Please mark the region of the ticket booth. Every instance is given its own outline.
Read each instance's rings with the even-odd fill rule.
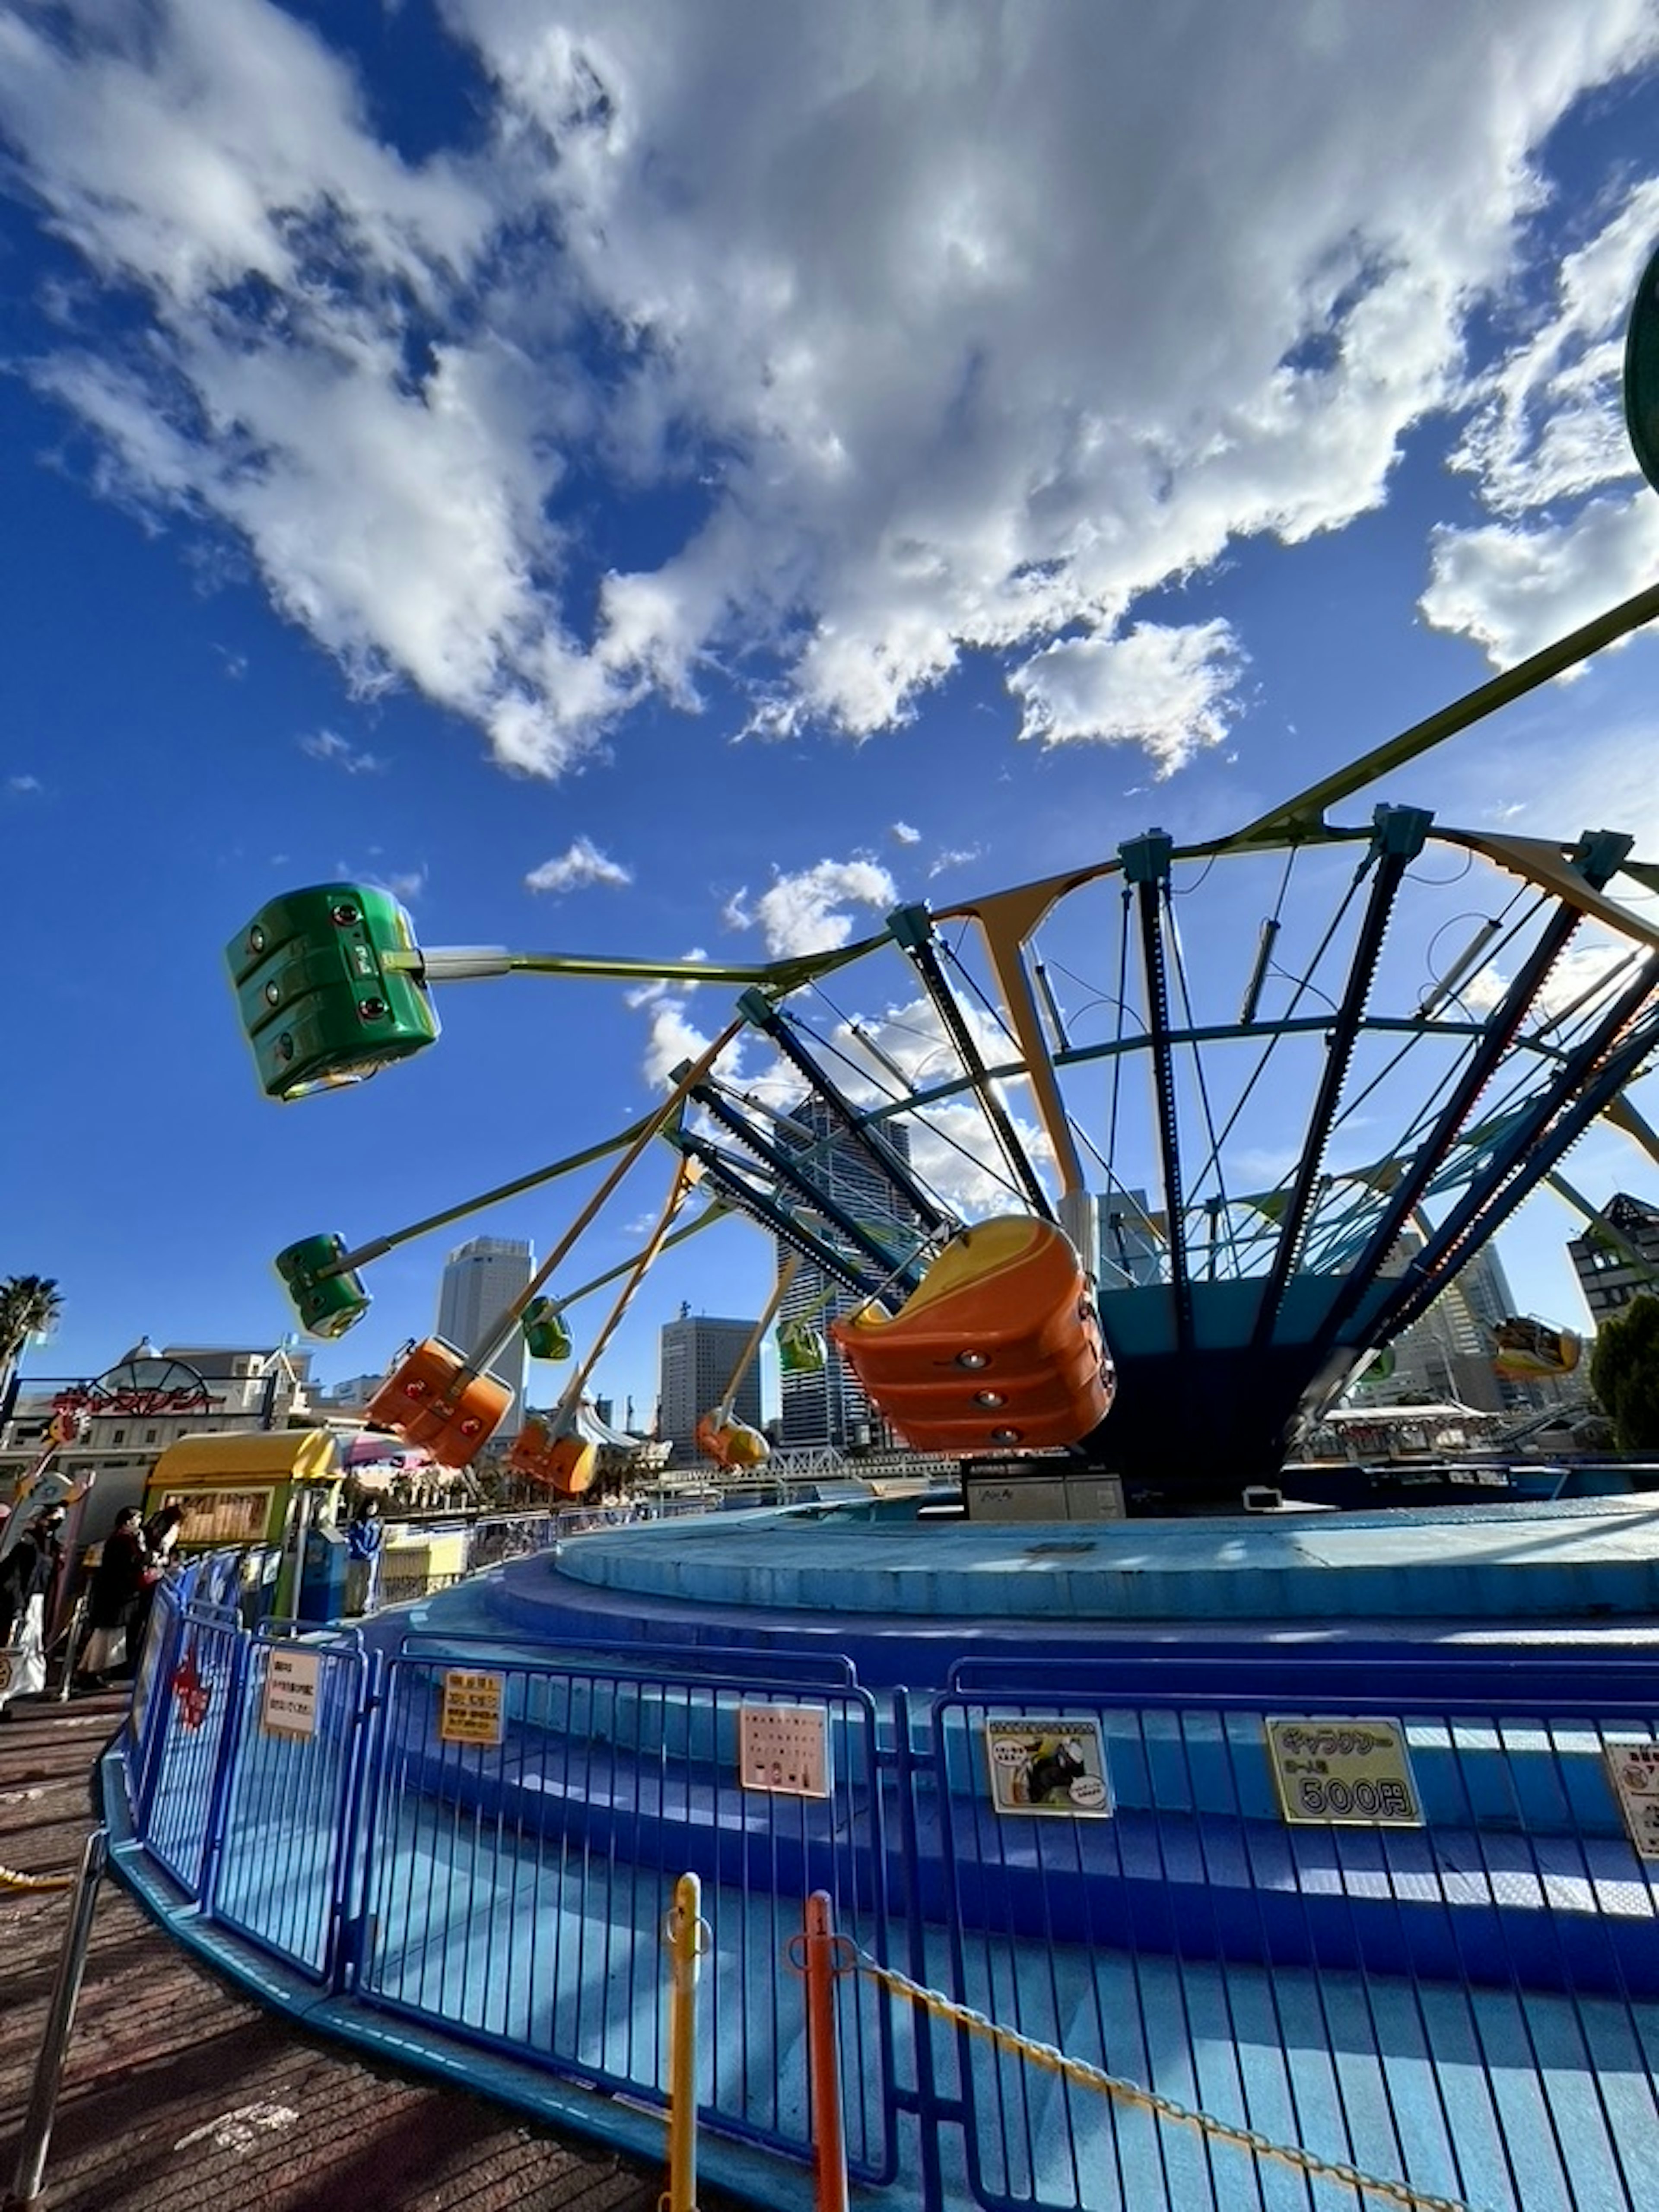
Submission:
[[[159,1456],[146,1484],[143,1510],[145,1521],[168,1505],[181,1511],[176,1547],[179,1556],[240,1547],[264,1547],[284,1553],[274,1611],[289,1618],[300,1610],[293,1574],[297,1545],[307,1528],[333,1525],[343,1482],[336,1438],[325,1429],[194,1434],[170,1444]]]

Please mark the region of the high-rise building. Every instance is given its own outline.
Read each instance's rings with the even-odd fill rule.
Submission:
[[[1392,1340],[1392,1369],[1383,1381],[1366,1383],[1374,1395],[1395,1403],[1449,1402],[1485,1412],[1521,1411],[1539,1401],[1539,1388],[1532,1381],[1499,1376],[1493,1364],[1498,1324],[1516,1313],[1514,1299],[1496,1246],[1489,1243],[1478,1249],[1417,1322]],[[1392,1249],[1386,1269],[1392,1274],[1404,1272],[1424,1243],[1419,1231],[1407,1228]]]
[[[437,1334],[465,1352],[473,1350],[529,1284],[534,1263],[528,1241],[479,1236],[450,1253],[444,1269],[439,1298]],[[523,1334],[515,1327],[509,1339],[489,1360],[489,1370],[514,1389],[514,1402],[495,1435],[503,1440],[517,1436],[522,1425],[526,1353]]]
[[[1598,1324],[1608,1315],[1620,1311],[1638,1293],[1659,1294],[1659,1209],[1621,1191],[1601,1209],[1601,1217],[1613,1236],[1590,1224],[1581,1236],[1570,1241],[1566,1247],[1593,1322]]]
[[[1116,1188],[1109,1193],[1073,1192],[1061,1194],[1059,1209],[1060,1223],[1073,1243],[1085,1273],[1105,1290],[1152,1285],[1162,1279],[1164,1248],[1149,1211],[1149,1200],[1145,1189]]]
[[[890,1228],[907,1233],[893,1241],[902,1251],[913,1238],[917,1224],[915,1212],[820,1098],[810,1097],[792,1109],[788,1116],[813,1143],[811,1176],[816,1187],[878,1237]],[[878,1418],[832,1344],[828,1344],[825,1364],[816,1371],[781,1376],[781,1437],[783,1448],[836,1447],[883,1439]],[[803,1261],[781,1307],[781,1322],[807,1318],[820,1329],[860,1302],[810,1263]],[[887,1126],[883,1134],[902,1159],[909,1160],[908,1131],[902,1126]],[[778,1243],[778,1266],[781,1272],[794,1248]]]
[[[754,1322],[691,1314],[684,1308],[679,1317],[662,1327],[659,1336],[659,1437],[672,1445],[677,1460],[696,1458],[696,1431],[699,1419],[721,1404],[754,1331]],[[758,1429],[762,1421],[761,1370],[757,1358],[750,1363],[734,1395],[732,1411],[738,1419]]]

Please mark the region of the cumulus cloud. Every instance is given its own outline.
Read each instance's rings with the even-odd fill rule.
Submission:
[[[826,859],[798,872],[776,874],[772,884],[749,905],[746,888],[728,901],[721,918],[732,928],[760,927],[769,956],[779,958],[843,946],[854,939],[855,927],[854,908],[866,908],[883,916],[899,902],[896,885],[886,869],[866,859],[837,861]]]
[[[547,860],[524,877],[526,887],[534,893],[559,895],[595,885],[622,889],[633,882],[632,871],[613,860],[585,836],[579,836],[563,854]]]
[[[1245,657],[1228,623],[1216,621],[1178,629],[1143,623],[1121,638],[1102,635],[1066,640],[1048,647],[1012,675],[1009,686],[1024,705],[1021,737],[1052,745],[1082,740],[1138,743],[1155,763],[1160,780],[1185,764],[1197,748],[1218,744],[1226,734]]]
[[[1644,0],[1511,0],[1501,15],[1438,3],[1212,10],[1197,41],[1182,11],[850,0],[830,11],[696,0],[443,0],[433,28],[481,78],[467,145],[407,158],[382,140],[368,97],[321,33],[267,0],[65,2],[0,16],[0,122],[22,187],[82,267],[78,285],[53,277],[57,339],[27,371],[96,441],[96,487],[149,516],[191,517],[244,547],[277,607],[336,654],[362,693],[401,680],[478,725],[506,765],[557,774],[647,698],[696,710],[714,680],[741,684],[756,732],[873,734],[912,720],[921,696],[976,651],[1009,666],[1028,738],[1134,743],[1166,774],[1224,730],[1236,707],[1237,648],[1203,622],[1159,634],[1136,615],[1146,593],[1205,574],[1242,538],[1306,539],[1377,505],[1404,434],[1429,410],[1466,398],[1480,411],[1469,463],[1509,487],[1527,390],[1595,386],[1594,306],[1610,281],[1593,255],[1572,277],[1576,336],[1484,396],[1462,386],[1468,323],[1524,269],[1538,147],[1579,96],[1653,55],[1659,22]],[[595,487],[623,504],[672,487],[676,520],[660,556],[629,569],[589,544]],[[1599,432],[1553,433],[1540,474],[1575,487],[1603,465]]]
[[[1474,408],[1452,459],[1474,481],[1491,520],[1436,532],[1422,611],[1433,627],[1473,638],[1498,667],[1528,656],[1652,580],[1659,555],[1659,503],[1643,483],[1624,428],[1621,388],[1625,331],[1634,283],[1659,229],[1659,179],[1634,185],[1592,237],[1563,260],[1546,301],[1522,331],[1464,394]]]
[[[300,750],[309,757],[336,767],[349,775],[383,773],[389,763],[368,750],[354,749],[348,740],[327,728],[301,736],[298,741]]]
[[[896,821],[891,825],[890,833],[896,842],[902,846],[912,846],[921,842],[921,831],[903,821]]]

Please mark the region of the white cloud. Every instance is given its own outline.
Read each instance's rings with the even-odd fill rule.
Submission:
[[[412,904],[424,893],[429,872],[423,863],[420,867],[406,871],[380,873],[364,871],[360,880],[380,888],[404,902]],[[351,871],[342,869],[341,873],[356,880]]]
[[[24,188],[94,282],[53,284],[54,349],[29,372],[98,441],[98,486],[147,513],[194,516],[241,543],[276,605],[338,657],[362,690],[404,680],[483,728],[503,763],[556,774],[648,696],[695,708],[715,673],[750,686],[756,732],[872,733],[902,724],[967,651],[1014,658],[1027,736],[1134,742],[1166,773],[1225,730],[1237,696],[1204,622],[1151,646],[1136,602],[1159,586],[1201,575],[1241,538],[1304,539],[1376,506],[1405,433],[1460,397],[1483,409],[1468,455],[1511,503],[1534,390],[1557,404],[1602,376],[1593,325],[1619,254],[1612,244],[1570,272],[1571,336],[1487,394],[1462,389],[1465,329],[1524,266],[1538,146],[1580,94],[1653,55],[1659,21],[1645,0],[1511,0],[1501,15],[1439,3],[1212,9],[1199,40],[1182,11],[849,0],[829,11],[697,0],[443,0],[441,19],[488,81],[466,150],[405,160],[377,137],[370,103],[320,35],[268,0],[67,2],[0,16],[0,120]],[[691,515],[656,565],[594,579],[580,538],[594,483],[629,498],[671,484]],[[1540,478],[1578,487],[1605,465],[1603,433],[1586,416],[1534,442]],[[1468,618],[1468,562],[1443,614]]]
[[[562,894],[590,886],[625,887],[634,881],[631,872],[601,851],[585,836],[578,836],[563,854],[546,860],[524,877],[526,887],[535,893]]]
[[[896,887],[887,870],[864,858],[839,862],[826,859],[803,871],[777,874],[770,886],[749,906],[747,890],[738,892],[726,904],[722,918],[731,928],[760,927],[771,957],[781,958],[847,945],[855,934],[854,908],[871,908],[882,917],[899,902]]]
[[[7,781],[7,790],[19,795],[33,795],[41,793],[45,788],[40,778],[31,774],[24,773],[9,776]]]
[[[896,842],[903,846],[912,846],[921,842],[921,831],[905,822],[896,820],[890,827],[890,834]]]
[[[1498,668],[1524,658],[1651,581],[1659,556],[1659,502],[1642,483],[1621,416],[1624,330],[1636,281],[1659,230],[1659,179],[1633,186],[1598,231],[1560,264],[1548,304],[1491,369],[1468,387],[1474,408],[1452,459],[1474,478],[1492,521],[1436,532],[1422,612],[1433,627],[1473,638]]]
[[[651,1003],[647,1042],[643,1063],[646,1079],[653,1089],[667,1085],[673,1070],[684,1060],[696,1059],[707,1050],[713,1040],[689,1019],[684,998],[667,994]]]
[[[927,873],[930,881],[949,869],[969,864],[981,857],[982,848],[976,844],[970,847],[942,849],[930,864]]]
[[[1465,530],[1442,529],[1434,538],[1432,577],[1420,603],[1426,619],[1436,628],[1471,637],[1484,648],[1494,667],[1506,667],[1583,624],[1651,580],[1659,569],[1659,499],[1645,489],[1633,499],[1593,499],[1570,521],[1498,522]]]
[[[309,757],[334,766],[350,775],[383,773],[389,763],[366,750],[355,750],[349,741],[327,728],[299,738],[299,749]]]
[[[1020,737],[1050,745],[1082,740],[1139,743],[1157,765],[1160,779],[1184,765],[1197,748],[1218,745],[1226,734],[1245,657],[1228,623],[1217,621],[1178,629],[1144,623],[1122,637],[1103,635],[1066,640],[1047,647],[1012,674],[1008,686],[1024,704]]]

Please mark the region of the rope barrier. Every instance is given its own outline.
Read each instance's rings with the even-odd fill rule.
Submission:
[[[65,1891],[73,1887],[76,1878],[73,1875],[35,1875],[20,1871],[0,1864],[0,1889],[24,1892],[46,1892]]]
[[[1057,2048],[998,2025],[986,2014],[952,2000],[876,1961],[842,1937],[837,1939],[842,1957],[850,1954],[853,1966],[837,1963],[836,1972],[861,1971],[894,1994],[904,1996],[928,2012],[987,2038],[994,2044],[1083,2087],[1102,2091],[1120,2101],[1147,2109],[1163,2119],[1190,2125],[1204,2135],[1231,2143],[1260,2157],[1279,2160],[1314,2178],[1334,2181],[1364,2195],[1366,2191],[1419,2212],[1471,2212],[1460,2201],[1416,2190],[1407,2184],[1370,2175],[1346,2162],[1328,2160],[1300,2147],[1282,2145],[1254,2130],[1236,2125],[1065,2054]]]

